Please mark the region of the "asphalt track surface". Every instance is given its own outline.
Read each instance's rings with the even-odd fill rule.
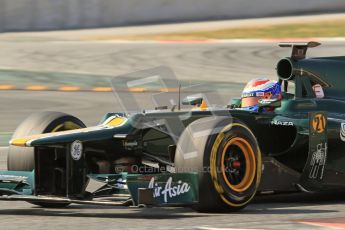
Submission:
[[[28,69],[33,70],[96,73],[107,75],[116,75],[161,65],[166,65],[172,68],[180,79],[243,83],[254,77],[265,76],[275,79],[274,66],[278,59],[289,55],[290,50],[277,47],[275,43],[255,44],[231,43],[217,44],[131,44],[72,42],[46,42],[32,41],[4,42],[0,43],[0,66],[16,69]],[[260,198],[240,213],[214,214],[197,213],[188,208],[116,208],[82,205],[74,205],[65,209],[44,209],[22,202],[0,202],[0,229],[93,229],[230,229],[323,229],[331,229],[336,227],[345,228],[345,205],[343,193],[336,196],[296,195],[272,196]],[[0,132],[12,132],[19,123],[30,113],[43,110],[56,110],[74,114],[90,125],[96,124],[102,115],[106,112],[119,110],[120,106],[111,93],[73,92],[60,92],[0,91]],[[344,43],[328,43],[310,50],[310,56],[334,55],[344,55]],[[1,168],[5,168],[6,156],[6,149],[1,148]],[[241,89],[224,92],[224,98],[237,95]]]

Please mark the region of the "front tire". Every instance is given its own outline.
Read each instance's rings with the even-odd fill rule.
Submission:
[[[46,111],[47,112],[43,112],[35,113],[26,118],[17,128],[13,134],[12,139],[17,138],[39,134],[55,132],[69,130],[86,127],[82,121],[75,117],[66,113]],[[7,165],[7,169],[13,171],[32,171],[34,168],[34,147],[26,147],[10,146],[8,152]]]
[[[254,135],[246,125],[237,119],[208,117],[197,120],[190,124],[182,134],[178,142],[175,158],[175,167],[177,172],[186,172],[194,171],[199,173],[199,203],[192,208],[200,211],[237,211],[243,209],[253,199],[259,185],[261,176],[261,154],[258,144]],[[196,153],[191,157],[192,152]]]

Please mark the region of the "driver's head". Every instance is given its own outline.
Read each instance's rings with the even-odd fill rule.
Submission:
[[[257,112],[258,110],[258,104],[260,99],[281,99],[281,85],[276,81],[270,80],[266,78],[258,78],[252,80],[248,82],[243,91],[242,94],[241,108],[247,110]]]

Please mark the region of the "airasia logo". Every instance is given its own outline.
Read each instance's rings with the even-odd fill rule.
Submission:
[[[168,202],[168,198],[172,198],[183,194],[189,192],[191,187],[190,186],[188,183],[183,182],[180,180],[178,181],[178,185],[174,186],[172,186],[172,177],[169,177],[169,178],[165,184],[165,186],[159,186],[157,185],[159,184],[155,183],[155,179],[156,178],[152,177],[149,184],[148,188],[152,189],[154,190],[153,195],[154,198],[162,196],[164,196],[164,202],[166,203]]]

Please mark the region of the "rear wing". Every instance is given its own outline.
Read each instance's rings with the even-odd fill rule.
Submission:
[[[318,46],[322,44],[320,43],[312,41],[311,41],[309,42],[280,42],[279,45],[281,47],[292,47],[292,51],[291,58],[295,60],[305,59],[307,50],[309,48],[313,48]]]

